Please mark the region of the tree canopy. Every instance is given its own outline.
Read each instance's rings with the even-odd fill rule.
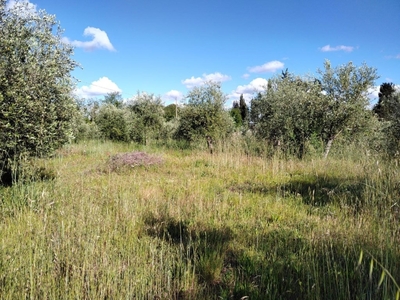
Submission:
[[[43,10],[36,12],[28,12],[25,1],[17,1],[12,9],[7,9],[5,0],[0,0],[0,161],[3,172],[10,172],[11,168],[16,166],[23,157],[47,155],[71,138],[71,121],[76,110],[76,103],[71,95],[74,87],[74,80],[70,72],[78,65],[71,57],[73,53],[73,48],[62,41],[62,31],[54,16],[48,14]]]

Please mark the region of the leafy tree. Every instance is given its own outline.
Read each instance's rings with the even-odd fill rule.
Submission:
[[[45,11],[33,12],[28,12],[27,3],[18,0],[12,9],[6,9],[6,0],[0,0],[0,165],[0,171],[10,174],[13,168],[19,165],[20,160],[32,156],[45,156],[72,138],[71,121],[76,111],[76,105],[71,93],[74,87],[74,81],[70,73],[77,65],[71,58],[74,50],[71,46],[62,42],[62,31],[54,16],[48,15]]]
[[[392,97],[396,90],[395,87],[396,86],[392,83],[382,83],[380,87],[379,98],[378,102],[373,108],[374,113],[376,113],[379,119],[386,119],[389,117],[390,113],[389,106],[390,108],[391,104]]]
[[[320,86],[315,84],[313,80],[300,78],[286,72],[286,77],[278,77],[271,79],[269,83],[270,87],[264,93],[260,93],[252,100],[251,105],[252,120],[254,124],[255,135],[259,138],[268,140],[272,144],[278,146],[285,151],[294,151],[299,157],[303,157],[307,143],[312,135],[318,134],[320,132],[323,109],[323,105],[320,95]]]
[[[400,91],[391,91],[390,94],[386,94],[386,96],[383,96],[381,104],[382,104],[380,112],[382,113],[380,120],[381,128],[381,132],[384,138],[381,142],[381,151],[386,154],[392,157],[399,154],[400,140]]]
[[[179,112],[179,107],[175,104],[171,104],[165,107],[164,108],[164,116],[166,121],[170,121],[177,118],[177,116]]]
[[[118,92],[110,92],[112,93],[108,93],[104,98],[103,102],[107,104],[111,104],[115,106],[117,108],[122,108],[124,103],[123,102],[122,95]]]
[[[236,126],[238,127],[242,126],[243,123],[240,109],[239,104],[237,101],[233,101],[233,106],[231,110],[230,111],[230,115],[234,121]]]
[[[96,116],[95,121],[103,138],[115,141],[128,141],[128,132],[127,111],[123,109],[118,108],[111,104],[103,104],[100,108],[98,113]]]
[[[164,109],[161,98],[153,94],[141,93],[138,92],[136,96],[128,105],[129,110],[134,114],[134,121],[131,125],[131,138],[138,142],[147,143],[149,139],[154,138],[156,139],[159,138],[160,131],[164,123]]]
[[[354,66],[352,62],[332,69],[330,62],[327,59],[324,64],[324,70],[319,70],[321,86],[324,93],[324,97],[326,102],[325,109],[323,127],[323,137],[326,145],[324,157],[327,157],[333,142],[336,138],[343,130],[347,129],[351,130],[356,128],[360,128],[366,125],[366,109],[369,103],[367,95],[369,88],[373,87],[374,81],[378,78],[376,69],[369,67],[365,64],[359,67]]]
[[[186,106],[182,108],[180,119],[180,123],[176,133],[176,138],[185,140],[190,142],[198,139],[202,139],[209,135],[214,140],[225,136],[229,133],[233,126],[233,122],[228,112],[223,108],[226,101],[226,96],[221,90],[220,83],[208,82],[205,85],[192,89],[186,97],[188,102]]]

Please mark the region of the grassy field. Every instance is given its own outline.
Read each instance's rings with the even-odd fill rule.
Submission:
[[[205,151],[173,150],[111,143],[90,142],[64,147],[53,159],[35,162],[51,180],[37,180],[0,188],[0,299],[394,299],[399,296],[400,270],[400,173],[396,164],[386,164],[362,155],[352,159],[344,155],[326,159],[287,160],[246,156],[231,150],[217,151],[212,155]],[[114,154],[143,150],[162,159],[163,163],[147,166],[111,168],[110,162]]]

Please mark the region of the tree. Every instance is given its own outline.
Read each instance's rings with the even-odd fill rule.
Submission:
[[[175,104],[170,104],[165,107],[164,108],[164,116],[166,121],[170,121],[176,119],[180,108]]]
[[[99,110],[98,114],[96,116],[95,121],[101,133],[103,138],[110,140],[117,141],[128,141],[128,125],[127,127],[128,120],[127,111],[123,109],[117,107],[112,104],[107,104],[102,105]]]
[[[108,93],[104,98],[103,102],[107,104],[111,104],[113,105],[117,108],[122,108],[124,103],[123,102],[122,96],[120,92],[110,92],[112,93]]]
[[[321,126],[321,118],[323,111],[323,106],[320,95],[321,90],[319,85],[312,80],[307,78],[296,77],[292,74],[286,73],[284,77],[277,77],[269,80],[269,88],[264,92],[259,94],[251,101],[251,113],[254,124],[255,135],[261,139],[265,139],[272,144],[277,146],[285,152],[295,152],[301,159],[305,153],[307,143],[313,134],[319,134]]]
[[[242,121],[244,124],[248,123],[249,115],[249,109],[243,96],[243,94],[241,94],[239,101],[239,105],[240,113]]]
[[[330,62],[327,59],[324,64],[324,70],[318,70],[318,73],[321,75],[320,80],[326,103],[324,116],[323,129],[324,140],[326,145],[325,150],[324,157],[327,157],[331,148],[333,142],[336,138],[343,130],[348,129],[365,126],[366,114],[369,113],[365,110],[369,104],[367,95],[369,88],[373,88],[374,82],[378,77],[375,68],[371,68],[364,64],[359,67],[354,66],[352,62],[332,69]]]
[[[62,31],[54,16],[48,15],[45,11],[33,12],[28,11],[26,3],[18,0],[12,9],[6,9],[6,0],[0,0],[0,165],[2,172],[10,174],[13,169],[18,166],[21,160],[27,157],[48,155],[54,150],[72,138],[71,121],[77,108],[71,95],[74,87],[74,81],[70,73],[78,64],[71,59],[73,48],[69,45],[62,42]]]
[[[391,104],[392,97],[396,91],[395,86],[393,83],[382,83],[380,87],[379,98],[378,102],[373,108],[374,113],[376,113],[379,119],[383,120],[388,118],[390,114],[390,109],[388,108],[392,105]]]
[[[190,142],[210,136],[214,140],[226,136],[233,127],[233,122],[228,112],[223,108],[226,101],[226,96],[221,90],[220,83],[208,82],[205,85],[193,88],[186,97],[187,101],[187,105],[182,108],[180,118],[180,122],[176,134],[176,138],[185,140]]]
[[[148,94],[144,92],[140,93],[138,92],[134,99],[128,104],[128,108],[133,114],[134,119],[131,125],[131,138],[136,141],[143,143],[147,143],[149,139],[154,138],[156,139],[159,138],[160,130],[164,123],[164,109],[162,101],[160,97],[153,94]]]
[[[241,110],[240,109],[239,104],[237,101],[233,101],[233,106],[230,111],[230,115],[234,121],[236,126],[238,127],[242,126],[243,122],[241,114]]]

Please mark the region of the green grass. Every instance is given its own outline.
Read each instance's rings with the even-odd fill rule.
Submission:
[[[304,161],[254,157],[236,152],[234,148],[211,155],[206,151],[173,150],[112,143],[89,142],[65,147],[52,159],[36,162],[44,173],[55,174],[55,179],[19,183],[11,187],[0,187],[0,299],[239,299],[247,295],[251,299],[395,299],[400,278],[400,234],[399,219],[392,207],[400,197],[400,175],[396,165],[386,165],[368,157],[347,158],[343,156],[326,160],[310,158]],[[143,151],[163,157],[164,164],[123,169],[113,172],[107,167],[109,157],[119,152]],[[368,253],[390,273],[394,280],[386,276],[380,285],[382,270],[376,263],[370,275],[370,259],[359,260],[361,251]]]

